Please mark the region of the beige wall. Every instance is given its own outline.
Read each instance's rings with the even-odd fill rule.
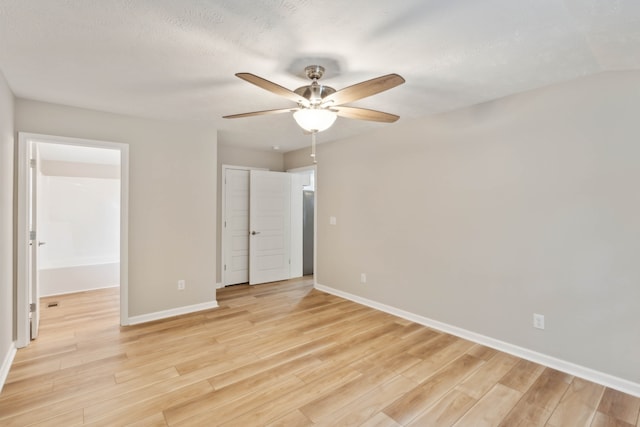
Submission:
[[[14,235],[13,231],[14,169],[14,97],[8,86],[3,74],[0,71],[0,370],[13,344],[14,338],[14,285],[13,274],[14,270],[13,249]],[[0,377],[0,390],[2,386],[2,381]]]
[[[418,121],[401,121],[375,133],[318,146],[318,283],[640,384],[640,190],[640,119],[640,72],[617,72],[598,75]],[[532,328],[532,313],[546,315],[546,330]],[[302,166],[300,152],[285,155],[286,167]],[[328,216],[337,216],[337,226],[329,225]],[[367,273],[367,285],[359,282],[361,272]]]
[[[216,244],[216,181],[217,131],[213,127],[201,124],[157,121],[19,99],[16,103],[16,131],[108,141],[129,144],[130,173],[129,199],[129,317],[209,302],[215,300]],[[177,291],[178,279],[186,279],[186,291]]]
[[[216,249],[218,254],[217,261],[218,269],[216,275],[216,282],[220,284],[222,279],[221,244],[222,230],[221,226],[222,190],[222,176],[221,178],[222,165],[241,166],[247,167],[264,168],[274,171],[284,171],[283,166],[283,153],[276,151],[266,151],[254,150],[226,145],[220,143],[218,146],[218,154],[217,175],[218,183],[217,192],[218,196],[217,201],[217,235],[221,237],[217,241]]]
[[[310,148],[303,148],[298,150],[285,153],[284,158],[284,170],[288,170],[302,167],[311,166],[313,165],[313,159],[310,155]]]

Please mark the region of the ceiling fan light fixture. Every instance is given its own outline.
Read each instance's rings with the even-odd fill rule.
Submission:
[[[297,124],[306,131],[313,132],[321,132],[332,126],[337,117],[336,112],[326,109],[322,109],[313,108],[309,109],[301,109],[293,113],[293,116]]]

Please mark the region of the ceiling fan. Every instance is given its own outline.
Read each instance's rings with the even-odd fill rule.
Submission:
[[[311,84],[300,87],[292,91],[275,83],[250,73],[237,73],[236,76],[259,87],[297,103],[297,107],[252,112],[223,116],[229,119],[271,114],[292,113],[295,120],[303,129],[314,134],[328,129],[335,121],[337,116],[354,119],[391,123],[399,119],[397,115],[374,110],[346,106],[342,105],[388,90],[405,82],[399,74],[389,74],[359,83],[337,91],[333,88],[319,83],[325,71],[324,67],[317,65],[312,65],[305,68],[306,76],[311,80]]]

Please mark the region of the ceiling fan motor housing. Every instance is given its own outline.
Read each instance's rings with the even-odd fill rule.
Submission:
[[[323,98],[337,91],[333,88],[328,86],[318,84],[315,80],[311,85],[303,86],[298,88],[294,90],[295,93],[303,97],[308,100],[312,106],[316,106],[321,104]]]
[[[294,92],[308,100],[312,108],[320,105],[324,97],[336,92],[334,88],[327,86],[321,85],[316,81],[323,76],[325,71],[324,67],[317,65],[311,65],[306,67],[305,68],[305,74],[313,82],[309,85],[300,87],[294,90]]]
[[[320,79],[324,75],[325,69],[324,67],[317,65],[311,65],[306,67],[305,68],[305,73],[308,78],[312,80],[316,80]]]

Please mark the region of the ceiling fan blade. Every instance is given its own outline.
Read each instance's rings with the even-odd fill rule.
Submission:
[[[309,104],[308,100],[292,91],[284,87],[260,77],[250,73],[236,73],[235,75],[240,78],[261,88],[288,99],[294,102],[308,106]]]
[[[404,78],[397,74],[390,74],[359,83],[340,90],[323,98],[322,104],[330,107],[344,104],[358,100],[393,88],[405,82]]]
[[[223,118],[230,119],[247,117],[254,116],[265,115],[285,113],[294,112],[300,109],[298,108],[287,108],[285,109],[281,109],[267,110],[252,112],[238,114],[223,116]]]
[[[331,110],[336,111],[337,115],[346,118],[364,120],[388,123],[392,123],[398,120],[399,116],[379,111],[367,109],[342,106],[341,106],[331,108]]]

